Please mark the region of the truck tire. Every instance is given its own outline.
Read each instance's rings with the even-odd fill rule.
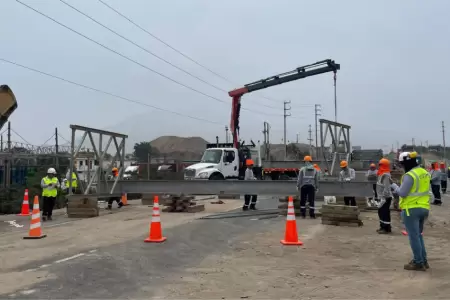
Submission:
[[[222,174],[218,173],[213,173],[209,178],[209,180],[224,180],[224,178]]]

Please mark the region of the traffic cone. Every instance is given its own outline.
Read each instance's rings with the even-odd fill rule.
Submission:
[[[289,195],[288,202],[288,207],[286,224],[285,233],[285,238],[279,242],[284,245],[296,245],[300,246],[304,243],[300,241],[298,237],[297,231],[297,227],[296,223],[294,206],[293,201],[293,197]]]
[[[160,217],[159,204],[159,200],[158,196],[154,196],[154,201],[152,218],[150,226],[150,231],[149,236],[148,238],[144,240],[144,242],[151,243],[151,242],[155,243],[159,243],[164,242],[167,238],[162,236],[162,230]]]
[[[20,214],[17,214],[17,216],[29,216],[31,215],[29,203],[28,190],[29,189],[25,189],[23,201],[22,205],[21,212]]]
[[[30,225],[29,235],[25,237],[22,238],[27,239],[40,239],[46,237],[46,235],[42,233],[41,223],[40,216],[39,200],[38,196],[35,196],[34,201],[33,208]]]
[[[122,196],[121,201],[123,205],[123,206],[127,206],[129,205],[127,201],[127,193],[122,193]]]

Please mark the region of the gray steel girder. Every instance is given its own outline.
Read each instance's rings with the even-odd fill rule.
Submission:
[[[252,181],[230,180],[223,181],[207,180],[197,180],[165,181],[161,180],[139,181],[124,180],[117,182],[115,189],[110,193],[172,193],[176,194],[180,193],[196,195],[217,195],[221,193],[228,194],[247,194],[270,195],[285,196],[298,194],[295,181]],[[348,196],[365,197],[373,195],[373,187],[372,183],[366,182],[345,182],[323,181],[319,183],[319,191],[317,196]]]

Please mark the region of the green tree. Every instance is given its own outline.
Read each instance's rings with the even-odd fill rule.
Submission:
[[[146,162],[148,159],[148,155],[152,156],[159,155],[159,151],[155,148],[151,146],[150,142],[142,142],[138,143],[135,143],[134,148],[133,156],[140,162]]]

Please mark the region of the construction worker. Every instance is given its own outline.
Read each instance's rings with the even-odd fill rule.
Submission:
[[[375,164],[373,163],[371,163],[369,169],[366,174],[366,176],[367,180],[373,184],[374,198],[374,200],[378,202],[379,201],[377,191],[377,181],[378,177],[377,175],[378,171]]]
[[[408,236],[413,255],[413,260],[403,266],[407,270],[424,271],[429,268],[425,246],[422,234],[424,223],[429,214],[430,204],[429,205],[430,174],[423,168],[418,165],[416,152],[404,152],[399,155],[399,160],[405,171],[405,175],[402,177],[400,186],[392,182],[391,186],[396,194],[400,195],[400,207],[402,210],[402,217]]]
[[[348,167],[348,162],[344,160],[340,162],[340,164],[341,170],[339,174],[339,181],[342,181],[347,182],[353,180],[355,180],[356,175],[355,174],[355,170],[351,168]],[[352,206],[356,206],[356,201],[355,197],[344,196],[344,202],[347,206],[351,205]]]
[[[319,186],[319,173],[313,165],[311,156],[305,156],[304,159],[305,166],[300,169],[299,174],[297,181],[297,189],[300,193],[300,210],[302,218],[306,218],[306,202],[308,199],[309,207],[309,217],[315,219],[315,195],[318,190]]]
[[[75,167],[74,170],[71,175],[70,172],[70,168],[68,171],[66,175],[66,179],[67,179],[65,183],[66,188],[68,194],[70,191],[69,192],[70,183],[70,179],[72,179],[72,194],[74,194],[78,186],[77,177],[76,173],[75,172]]]
[[[257,196],[258,195],[247,195],[249,194],[243,196],[245,201],[243,206],[243,210],[246,211],[249,209],[254,210],[256,210]],[[253,167],[254,163],[252,159],[246,159],[246,165],[247,167],[245,171],[244,180],[257,180],[257,179],[254,175],[253,171]]]
[[[378,204],[378,213],[380,224],[380,228],[376,231],[381,234],[391,233],[391,223],[390,206],[392,201],[393,195],[391,189],[391,180],[392,182],[390,171],[390,161],[384,158],[379,161],[379,167],[377,171],[377,180],[376,184],[377,192],[380,200]]]
[[[431,203],[435,205],[442,205],[440,189],[442,188],[440,187],[441,181],[441,173],[439,169],[438,164],[437,162],[433,162],[431,166],[431,169],[429,173],[431,177],[431,189],[434,197],[434,201]]]
[[[446,170],[445,163],[441,162],[440,164],[441,180],[441,190],[444,195],[446,193],[447,185],[447,175]]]
[[[112,170],[112,175],[114,180],[116,177],[118,177],[119,173],[119,171],[117,167],[113,167]]]
[[[118,208],[120,208],[124,205],[123,204],[121,200],[121,197],[110,197],[108,200],[108,205],[106,209],[109,210],[113,209],[112,208],[112,205],[114,201],[116,201],[118,205]],[[114,167],[113,166],[112,171],[113,178],[115,181],[115,178],[119,176],[119,172],[118,168]]]
[[[41,181],[42,192],[43,202],[43,211],[42,215],[43,221],[52,220],[52,212],[56,202],[57,193],[58,193],[57,189],[61,187],[58,179],[56,176],[56,170],[53,168],[49,168],[47,172],[47,176],[43,177]]]

